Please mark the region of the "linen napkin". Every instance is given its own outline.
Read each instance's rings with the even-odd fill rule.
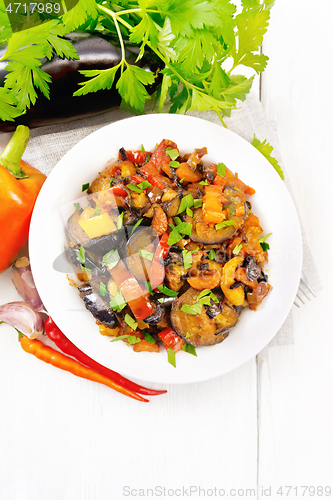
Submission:
[[[38,128],[31,131],[32,138],[24,155],[24,159],[47,175],[64,155],[68,151],[78,142],[89,134],[110,123],[132,116],[129,112],[118,108],[95,115],[87,116],[82,118]],[[264,110],[256,94],[252,91],[240,108],[233,111],[231,117],[224,119],[228,128],[245,139],[251,142],[255,134],[260,141],[266,139],[274,148],[273,154],[277,159],[283,170],[286,178],[286,184],[292,196],[292,190],[288,178],[287,169],[281,159],[275,132],[265,116]],[[315,263],[308,246],[302,228],[303,240],[303,271],[307,278],[309,285],[316,294],[322,287],[317,271]],[[293,307],[285,322],[269,345],[284,345],[293,343]],[[222,125],[215,112],[192,112],[188,114]],[[147,110],[148,114],[152,112],[151,103]]]

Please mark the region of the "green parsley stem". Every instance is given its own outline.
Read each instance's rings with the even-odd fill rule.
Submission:
[[[121,49],[122,59],[121,63],[122,69],[124,63],[127,64],[125,56],[125,49],[122,35],[120,29],[118,21],[118,17],[116,13],[105,7],[101,5],[97,4],[96,4],[98,9],[105,12],[106,13],[112,17],[116,28],[120,44]]]

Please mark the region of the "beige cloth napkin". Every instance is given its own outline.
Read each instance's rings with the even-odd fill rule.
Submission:
[[[110,123],[132,116],[129,112],[120,109],[116,109],[99,114],[32,130],[32,138],[24,155],[24,159],[43,172],[48,175],[63,155],[82,139],[94,131]],[[254,93],[250,93],[246,100],[239,109],[232,112],[232,116],[225,120],[228,128],[247,140],[251,142],[255,134],[261,141],[265,139],[274,147],[274,155],[278,160],[285,174],[287,188],[292,192],[288,179],[287,167],[283,163],[281,159],[275,132],[266,119],[262,105]],[[303,248],[304,252],[303,271],[307,278],[309,284],[315,293],[321,289],[321,285],[314,260],[310,252],[303,233]],[[269,345],[285,345],[293,342],[293,308],[284,324]],[[222,126],[215,112],[192,112],[190,114],[218,124]],[[153,111],[148,108],[148,113]]]

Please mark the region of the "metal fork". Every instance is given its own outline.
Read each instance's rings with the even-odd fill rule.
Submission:
[[[299,308],[301,307],[297,301],[297,298],[302,304],[306,304],[305,303],[302,297],[306,297],[310,302],[311,298],[310,292],[315,298],[317,296],[316,295],[310,287],[308,283],[308,281],[302,270],[300,283],[299,287],[294,304]]]

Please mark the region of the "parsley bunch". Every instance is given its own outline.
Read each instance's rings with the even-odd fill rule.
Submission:
[[[66,40],[66,34],[75,31],[85,31],[107,36],[120,46],[122,55],[121,61],[115,66],[107,69],[80,71],[85,79],[74,95],[78,96],[104,89],[111,89],[114,83],[125,104],[141,112],[150,96],[146,87],[153,84],[158,75],[131,64],[126,60],[125,47],[128,43],[138,47],[138,60],[145,52],[154,53],[160,62],[162,80],[158,87],[156,102],[158,111],[162,110],[168,98],[171,112],[184,113],[189,110],[215,110],[221,119],[236,107],[237,100],[244,100],[251,87],[253,79],[235,73],[236,68],[241,65],[249,66],[258,74],[265,69],[268,57],[258,52],[268,25],[270,11],[274,0],[242,0],[242,9],[238,14],[234,4],[229,0],[80,0],[73,8],[57,19],[53,19],[31,28],[12,33],[4,2],[0,1],[0,43],[7,42],[7,49],[0,61],[8,62],[5,70],[9,71],[4,86],[0,88],[0,119],[12,120],[36,102],[37,90],[48,97],[51,77],[41,69],[42,58],[51,59],[54,53],[63,58],[77,59],[78,55],[70,41]],[[43,22],[48,17],[43,13]]]

